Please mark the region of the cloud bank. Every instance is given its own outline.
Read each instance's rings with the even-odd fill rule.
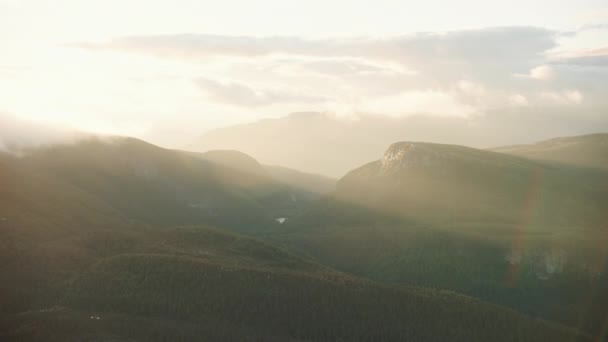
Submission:
[[[46,146],[75,143],[81,140],[94,135],[74,130],[61,126],[30,121],[18,118],[10,114],[0,112],[0,151],[13,154],[19,155],[26,152],[30,149]]]
[[[291,112],[308,111],[332,113],[341,118],[355,119],[365,114],[392,118],[427,117],[433,122],[449,118],[466,128],[483,122],[492,127],[499,127],[501,122],[509,122],[508,128],[494,133],[504,135],[506,143],[530,142],[507,139],[516,136],[514,121],[524,126],[534,121],[535,136],[560,134],[564,125],[581,134],[594,126],[606,127],[608,123],[608,47],[595,46],[584,49],[570,49],[562,42],[575,39],[581,32],[564,32],[538,27],[515,27],[496,27],[444,32],[425,32],[383,37],[330,37],[315,39],[293,36],[235,36],[189,33],[185,34],[120,36],[105,41],[76,43],[62,46],[53,68],[42,67],[27,71],[11,72],[10,78],[0,76],[0,88],[11,104],[2,106],[10,111],[43,118],[56,114],[65,116],[60,121],[81,123],[75,126],[114,132],[119,127],[166,146],[179,147],[210,129],[270,117],[277,118]]]
[[[559,46],[558,39],[573,36],[576,32],[562,32],[536,27],[496,27],[473,30],[417,33],[394,37],[378,38],[371,37],[308,39],[297,37],[265,37],[194,34],[127,36],[100,43],[78,43],[71,46],[94,51],[102,50],[119,51],[182,61],[196,65],[221,65],[220,77],[197,75],[192,81],[209,100],[228,105],[257,108],[276,105],[290,105],[297,109],[321,109],[327,111],[375,112],[382,111],[389,115],[432,114],[463,116],[465,108],[470,116],[505,108],[528,106],[551,106],[565,104],[605,103],[601,92],[607,90],[588,86],[586,67],[608,67],[608,48],[582,52],[575,55],[551,55]],[[422,105],[425,97],[439,99]]]

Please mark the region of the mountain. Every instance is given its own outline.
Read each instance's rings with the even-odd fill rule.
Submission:
[[[238,171],[262,177],[269,177],[268,173],[264,169],[262,165],[258,161],[246,154],[235,150],[213,150],[205,152],[201,156],[203,159],[208,160],[214,163],[228,167]]]
[[[302,171],[337,177],[342,177],[347,172],[370,161],[378,158],[391,143],[405,140],[455,144],[483,148],[531,142],[545,138],[548,131],[542,132],[533,128],[545,123],[547,118],[545,114],[524,112],[512,113],[508,120],[498,113],[490,112],[483,116],[463,119],[459,117],[424,115],[415,115],[399,117],[359,114],[355,116],[341,117],[330,113],[302,112],[290,114],[284,117],[264,119],[250,123],[230,126],[209,131],[184,149],[202,152],[210,150],[237,150],[252,156],[263,164],[272,165],[279,165]],[[555,135],[571,135],[574,126],[566,126],[558,129],[554,128],[550,130]],[[597,126],[588,129],[597,130]]]
[[[335,179],[320,175],[307,173],[279,166],[269,165],[263,166],[269,174],[276,180],[293,188],[302,190],[314,194],[321,195],[329,193],[335,190],[336,183]]]
[[[1,274],[3,296],[1,306],[19,308],[28,302],[45,303],[45,292],[52,294],[55,288],[57,274],[68,274],[90,262],[92,257],[78,241],[98,231],[120,231],[150,226],[159,228],[177,225],[206,224],[220,226],[227,230],[256,234],[278,224],[274,218],[285,216],[285,211],[293,211],[294,207],[289,200],[290,195],[283,185],[259,181],[229,168],[130,138],[87,138],[77,143],[36,148],[20,156],[0,153],[0,246],[2,250],[0,262],[5,269]]]
[[[1,199],[0,217],[27,226],[37,226],[38,222],[50,219],[62,226],[71,226],[75,215],[89,226],[103,222],[129,222],[155,225],[212,224],[253,235],[278,224],[277,218],[287,219],[308,205],[330,181],[324,178],[285,169],[270,172],[251,157],[236,151],[215,151],[202,154],[164,149],[132,138],[89,138],[74,144],[37,148],[19,157],[9,154],[0,154],[0,164],[4,167],[0,181],[4,194]],[[18,210],[23,207],[35,208],[31,215],[21,215]]]
[[[608,169],[608,133],[595,134],[570,137],[564,137],[547,140],[528,145],[518,145],[495,148],[494,151],[521,156],[528,158],[562,163],[587,167],[592,167]]]
[[[208,132],[185,149],[196,151],[201,151],[229,149],[241,151],[250,155],[264,164],[279,165],[302,171],[327,175],[333,177],[341,177],[349,170],[374,158],[382,152],[388,144],[406,137],[424,137],[442,141],[454,131],[455,125],[459,125],[458,120],[442,120],[430,118],[426,116],[403,118],[394,118],[362,115],[354,119],[337,117],[326,113],[310,112],[296,112],[281,118],[265,119],[256,122],[221,128]],[[466,142],[479,143],[475,140],[466,140],[474,135],[470,134],[460,134],[455,140],[460,140],[464,138]],[[432,132],[432,137],[425,135],[420,132]]]
[[[321,341],[353,340],[366,341],[539,341],[588,341],[589,337],[559,325],[532,318],[514,311],[450,292],[382,284],[337,271],[319,263],[263,241],[233,232],[255,233],[256,224],[268,234],[281,226],[271,220],[277,202],[267,201],[269,193],[285,191],[284,185],[274,183],[265,176],[259,178],[184,152],[167,150],[133,139],[117,138],[110,141],[94,139],[67,145],[35,149],[22,157],[0,154],[0,340],[35,341],[95,340],[104,341],[148,340]],[[204,208],[188,205],[200,196],[209,199]]]
[[[472,222],[498,223],[505,227],[516,228],[521,222],[524,208],[530,196],[534,196],[534,210],[525,218],[529,226],[540,229],[550,227],[553,232],[559,229],[575,226],[591,229],[602,226],[606,205],[602,199],[608,199],[605,186],[606,172],[589,169],[582,170],[566,167],[560,168],[518,157],[456,145],[410,142],[392,144],[381,160],[367,164],[350,172],[338,182],[336,197],[342,200],[360,204],[373,209],[416,220],[465,224]],[[492,227],[482,227],[486,231]]]
[[[339,270],[383,282],[446,289],[460,292],[535,315],[594,332],[600,330],[606,314],[608,275],[605,244],[608,239],[606,216],[608,209],[608,171],[554,164],[496,152],[454,145],[414,142],[393,143],[380,159],[355,169],[339,180],[335,193],[319,201],[306,212],[291,221],[273,236],[277,243]]]
[[[0,276],[3,281],[2,307],[20,307],[23,301],[33,301],[39,294],[28,292],[32,289],[53,287],[55,274],[68,272],[90,261],[90,257],[77,242],[83,237],[98,231],[120,232],[141,227],[163,227],[179,225],[204,224],[220,226],[226,230],[256,234],[278,224],[275,218],[286,217],[306,204],[304,198],[295,205],[291,199],[295,196],[289,188],[271,179],[257,177],[189,155],[185,152],[168,150],[131,138],[93,138],[67,145],[59,145],[34,149],[21,156],[0,153],[0,245],[2,249],[0,264],[6,266]]]
[[[293,113],[284,118],[274,119],[266,119],[252,123],[217,129],[209,132],[187,149],[198,151],[225,149],[239,150],[252,156],[264,164],[280,165],[302,171],[333,176],[340,176],[348,169],[367,160],[367,156],[377,153],[379,145],[386,144],[382,138],[380,144],[374,141],[379,139],[371,134],[364,140],[359,139],[365,134],[359,129],[352,129],[360,125],[355,122],[349,122],[332,118],[322,113],[308,112]]]
[[[276,224],[275,218],[285,216],[285,211],[295,211],[295,206],[290,204],[292,195],[289,188],[265,175],[265,171],[260,167],[257,173],[232,167],[219,162],[195,156],[189,153],[165,149],[134,139],[116,138],[110,141],[91,139],[74,144],[38,149],[17,160],[18,164],[37,173],[73,186],[97,199],[109,204],[123,216],[133,220],[155,225],[202,224],[220,225],[238,231],[254,232]]]
[[[314,197],[325,194],[335,189],[336,180],[331,178],[319,175],[307,173],[280,166],[263,165],[253,158],[246,154],[238,151],[230,150],[212,150],[202,153],[191,153],[191,155],[199,157],[217,164],[225,166],[246,174],[260,178],[265,178],[269,182],[277,182],[282,184],[297,192],[300,191],[302,195],[308,195]]]

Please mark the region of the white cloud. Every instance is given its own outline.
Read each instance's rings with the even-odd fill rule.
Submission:
[[[556,75],[555,71],[551,66],[545,65],[541,65],[530,70],[529,76],[534,79],[542,80],[545,81],[554,79]]]
[[[540,96],[541,100],[550,104],[562,105],[575,104],[579,104],[583,102],[584,96],[579,90],[563,90],[565,91],[555,92],[549,91],[541,92]]]
[[[460,91],[469,96],[476,97],[482,97],[486,95],[487,93],[485,88],[483,85],[473,82],[465,80],[462,80],[457,83],[457,87]]]
[[[556,39],[558,32],[536,27],[497,27],[483,29],[429,33],[417,33],[387,38],[342,38],[308,39],[297,37],[262,37],[189,34],[120,37],[104,43],[77,43],[70,46],[82,48],[126,51],[163,57],[185,59],[195,62],[220,56],[237,56],[248,58],[277,54],[307,56],[364,58],[379,61],[393,61],[417,70],[421,67],[426,70],[444,71],[448,67],[464,68],[468,65],[475,68],[467,70],[476,73],[474,69],[507,71],[513,67],[539,60],[542,53],[556,46]]]
[[[393,116],[394,117],[402,117],[412,115],[423,114],[435,116],[450,117],[468,117],[475,114],[476,110],[474,107],[461,103],[454,97],[448,93],[431,90],[423,90],[419,91],[409,91],[394,95],[375,97],[363,100],[356,105],[345,103],[334,111],[350,111],[350,113],[367,113]]]
[[[321,109],[341,107],[343,103],[366,101],[385,101],[390,97],[397,97],[406,92],[426,94],[429,89],[441,93],[458,92],[450,95],[460,105],[488,108],[504,102],[505,95],[496,92],[519,93],[523,89],[503,89],[512,87],[510,76],[520,70],[526,70],[543,63],[543,54],[557,45],[558,32],[536,27],[498,27],[472,30],[418,33],[386,38],[338,38],[308,39],[297,37],[266,37],[189,34],[120,37],[105,43],[84,43],[72,45],[80,48],[124,51],[184,61],[194,67],[225,63],[225,68],[215,74],[220,77],[210,76],[196,82],[211,101],[232,105],[258,107],[276,104],[295,104],[327,103]],[[531,70],[532,77],[547,79],[554,74],[549,66]],[[212,81],[228,78],[236,81],[224,82]],[[390,112],[401,111],[405,108],[392,108]],[[237,65],[247,65],[237,70]]]
[[[21,153],[24,149],[46,145],[62,144],[75,142],[88,135],[56,124],[44,123],[21,119],[5,113],[0,113],[0,151],[12,153]]]
[[[515,74],[515,76],[519,78],[530,79],[545,81],[553,80],[556,76],[556,72],[554,68],[548,65],[541,65],[531,69],[527,74]]]
[[[529,105],[529,101],[528,100],[524,95],[519,94],[515,94],[508,97],[508,101],[510,105],[518,107],[525,107]]]
[[[252,107],[265,106],[280,103],[315,103],[324,101],[324,97],[303,94],[288,90],[282,89],[271,89],[257,90],[247,85],[236,82],[223,82],[212,80],[205,78],[199,78],[195,80],[196,85],[202,89],[206,93],[209,98],[218,102],[237,106]]]
[[[36,69],[18,74],[10,81],[0,73],[0,90],[5,96],[4,108],[27,117],[51,118],[58,122],[74,122],[77,128],[150,137],[169,145],[186,135],[196,135],[212,128],[267,117],[278,117],[293,111],[311,111],[334,112],[343,116],[365,113],[404,117],[415,115],[467,118],[487,116],[489,112],[527,111],[536,114],[544,110],[554,112],[561,106],[582,112],[605,113],[608,103],[605,96],[608,86],[603,80],[603,75],[608,75],[608,53],[602,48],[571,53],[549,54],[557,49],[562,33],[536,27],[498,27],[457,31],[416,33],[390,37],[327,38],[279,37],[258,35],[242,36],[195,34],[124,36],[102,43],[75,44],[80,49],[57,47],[58,54],[51,59],[45,54]],[[190,123],[188,128],[180,126],[182,122]]]
[[[569,51],[560,51],[551,55],[552,64],[568,66],[589,67],[608,67],[608,47],[601,47],[603,48],[588,49]]]
[[[577,104],[582,102],[584,97],[583,98],[583,94],[580,91],[576,90],[570,90],[564,92],[564,96],[569,102]]]

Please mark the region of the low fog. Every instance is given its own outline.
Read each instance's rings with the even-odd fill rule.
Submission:
[[[73,144],[83,139],[93,137],[98,135],[75,130],[65,126],[22,119],[7,113],[0,113],[0,151],[18,155],[25,153],[30,149],[47,146],[65,144]]]

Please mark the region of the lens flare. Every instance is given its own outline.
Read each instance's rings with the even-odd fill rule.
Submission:
[[[515,235],[512,242],[511,251],[511,256],[514,256],[506,273],[505,282],[510,287],[516,286],[522,265],[526,239],[527,237],[527,230],[532,219],[533,214],[537,207],[538,199],[538,194],[540,187],[542,175],[541,170],[535,169],[532,174],[522,211],[520,224],[515,228]]]

